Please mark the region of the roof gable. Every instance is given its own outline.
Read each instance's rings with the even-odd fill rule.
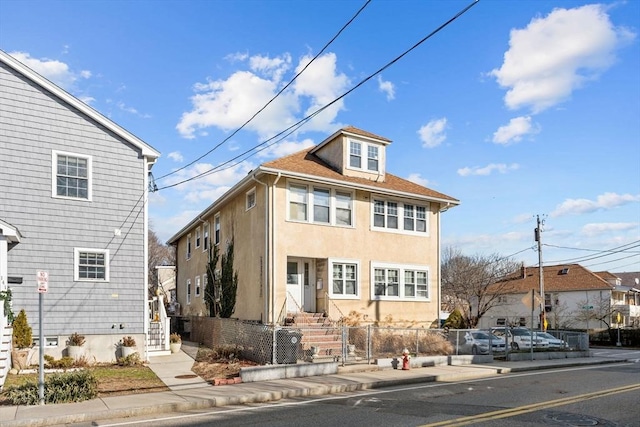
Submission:
[[[551,292],[581,291],[598,290],[611,290],[615,287],[610,284],[604,279],[586,268],[576,264],[560,264],[562,265],[546,266],[543,267],[544,293]],[[502,293],[525,293],[532,290],[540,290],[539,277],[539,267],[522,267],[519,271],[510,275],[502,281],[497,282],[489,287],[489,292]]]
[[[429,198],[435,201],[444,202],[456,205],[460,202],[452,197],[388,173],[384,182],[379,182],[364,178],[343,175],[314,154],[316,146],[284,157],[267,162],[260,166],[261,170],[271,173],[283,172],[312,180],[325,181],[330,181],[347,186],[365,188],[371,191],[389,194],[395,194],[409,196],[417,196],[421,198]]]
[[[30,81],[63,101],[98,123],[111,131],[140,150],[143,156],[147,157],[152,164],[159,157],[160,153],[152,147],[137,137],[115,123],[88,105],[78,99],[31,69],[2,50],[0,50],[0,62]]]

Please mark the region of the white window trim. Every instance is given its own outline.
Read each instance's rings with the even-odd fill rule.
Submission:
[[[359,140],[348,138],[346,146],[346,160],[345,165],[346,169],[364,172],[371,174],[384,174],[385,146],[381,144],[371,143]],[[360,153],[360,168],[351,166],[350,156],[351,158],[351,143],[353,142],[359,144],[361,148]],[[369,152],[369,146],[377,147],[378,151],[378,170],[371,170],[368,168]]]
[[[430,217],[431,211],[429,202],[402,201],[397,199],[381,197],[374,195],[371,196],[370,211],[370,222],[372,231],[377,231],[418,236],[430,236]],[[397,212],[398,228],[396,229],[386,227],[379,227],[375,225],[375,201],[381,201],[385,203],[385,225],[387,218],[387,202],[392,202],[397,203]],[[412,205],[414,208],[414,222],[417,216],[417,211],[416,207],[421,207],[425,208],[425,226],[426,230],[424,232],[404,229],[404,209],[405,205]]]
[[[360,262],[359,260],[336,258],[328,258],[328,285],[329,295],[332,299],[351,300],[361,300],[361,282],[362,272]],[[356,295],[339,294],[333,292],[333,263],[342,264],[356,264]]]
[[[213,240],[214,245],[219,245],[222,239],[221,238],[221,222],[220,213],[218,213],[214,215]]]
[[[350,189],[344,189],[318,183],[308,183],[292,180],[287,183],[287,221],[302,223],[306,223],[321,226],[327,226],[347,228],[356,228],[355,201],[355,191]],[[306,194],[307,220],[292,219],[290,216],[290,205],[291,201],[290,196],[290,185],[303,186],[307,188]],[[315,222],[314,217],[314,189],[329,190],[330,195],[329,208],[329,222]],[[338,224],[336,218],[337,203],[336,202],[336,193],[350,194],[351,199],[351,225]]]
[[[206,273],[202,275],[202,290],[201,294],[203,297],[206,291],[206,287],[208,282],[207,278],[207,274]]]
[[[200,248],[202,236],[200,227],[197,227],[195,230],[195,249]]]
[[[196,298],[201,296],[202,295],[201,288],[201,281],[200,276],[196,276],[195,279],[195,296]]]
[[[52,150],[52,197],[60,199],[79,201],[92,201],[92,185],[93,181],[92,177],[93,173],[92,168],[92,156],[83,154],[54,150]],[[87,160],[87,198],[61,196],[57,194],[57,160],[60,155],[66,156],[82,158]]]
[[[186,282],[187,287],[186,290],[186,299],[187,305],[190,305],[191,303],[191,279],[187,279]]]
[[[203,227],[203,231],[202,236],[203,240],[202,249],[204,253],[208,250],[208,246],[210,243],[210,226],[209,222],[204,222]]]
[[[192,256],[191,241],[191,234],[189,234],[187,235],[186,246],[186,250],[185,252],[186,260],[190,260]]]
[[[246,192],[245,195],[245,201],[246,201],[245,205],[246,211],[247,211],[255,207],[257,202],[256,187],[253,187],[253,188]],[[250,205],[250,196],[253,195],[253,204]]]
[[[110,258],[108,249],[82,248],[74,248],[74,281],[79,282],[99,282],[104,283],[109,282],[110,272]],[[79,267],[79,256],[81,252],[97,253],[101,253],[105,255],[105,279],[84,278],[80,278],[78,269]]]
[[[370,267],[370,281],[371,285],[370,292],[370,296],[371,300],[390,301],[430,302],[432,299],[431,275],[430,268],[425,265],[419,265],[403,264],[378,262],[372,261]],[[398,296],[385,296],[375,295],[375,268],[386,269],[394,269],[399,270]],[[427,273],[427,290],[428,296],[427,298],[419,297],[417,295],[417,284],[416,287],[416,297],[404,297],[404,276],[405,270],[418,271],[423,271]]]

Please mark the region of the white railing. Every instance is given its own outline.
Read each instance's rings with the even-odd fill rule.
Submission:
[[[150,337],[150,350],[167,350],[170,346],[170,319],[167,314],[164,304],[164,299],[162,295],[159,295],[149,300],[150,325],[155,324],[159,325],[159,331],[156,333],[160,335],[155,337]]]

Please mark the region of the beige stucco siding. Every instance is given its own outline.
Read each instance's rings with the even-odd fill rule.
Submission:
[[[278,185],[276,193],[275,239],[276,257],[274,261],[277,293],[276,307],[282,306],[286,297],[286,265],[288,257],[296,257],[323,260],[341,259],[359,263],[359,299],[347,299],[334,296],[328,308],[325,298],[331,284],[330,265],[323,264],[317,270],[317,279],[322,279],[322,289],[316,289],[317,311],[329,310],[336,305],[344,316],[353,310],[366,315],[369,320],[381,320],[390,317],[395,321],[410,319],[426,322],[431,322],[437,318],[437,295],[438,273],[437,245],[438,219],[437,204],[420,203],[429,206],[428,221],[428,232],[421,236],[371,230],[372,204],[372,196],[369,192],[357,191],[354,203],[354,227],[345,227],[296,222],[287,219],[287,183],[283,179]],[[372,301],[371,280],[372,263],[420,266],[428,269],[429,300],[413,302],[406,299],[395,301]]]
[[[262,320],[264,287],[263,271],[266,267],[264,256],[265,227],[264,186],[251,184],[239,191],[236,197],[202,219],[210,224],[210,238],[213,245],[215,233],[215,216],[220,214],[220,242],[218,246],[220,259],[226,254],[227,243],[234,239],[234,269],[238,274],[239,285],[234,316],[243,319]],[[179,298],[183,302],[182,315],[208,315],[208,310],[204,298],[204,283],[202,276],[205,275],[209,256],[207,251],[203,251],[203,247],[195,248],[195,226],[190,232],[192,244],[192,257],[186,261],[186,250],[187,240],[186,236],[179,240],[177,256],[182,257],[177,274]],[[256,192],[256,205],[250,209],[246,210],[246,192],[254,188]],[[201,277],[202,290],[199,297],[195,297],[195,276]],[[191,303],[187,305],[187,279],[191,279]]]

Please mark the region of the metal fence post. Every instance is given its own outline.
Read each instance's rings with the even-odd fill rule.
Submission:
[[[367,363],[370,364],[371,362],[372,353],[371,332],[371,325],[367,325],[366,342]]]
[[[276,335],[276,328],[274,327],[272,327],[272,364],[276,364],[277,344]]]

